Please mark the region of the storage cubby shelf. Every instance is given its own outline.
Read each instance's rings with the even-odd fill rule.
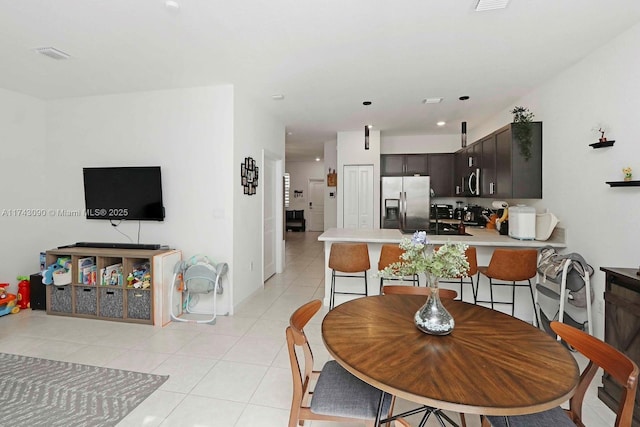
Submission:
[[[608,184],[612,187],[629,187],[640,186],[640,180],[635,180],[631,181],[607,181],[606,184]]]
[[[610,141],[599,142],[595,143],[589,144],[592,148],[596,149],[597,148],[609,147],[614,145],[615,141],[616,140],[612,140]]]

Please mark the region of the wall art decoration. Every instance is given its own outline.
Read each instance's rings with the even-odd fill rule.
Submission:
[[[244,194],[251,195],[256,194],[256,189],[258,185],[258,168],[255,164],[255,160],[250,157],[246,157],[243,163],[241,163],[241,183],[244,188]]]

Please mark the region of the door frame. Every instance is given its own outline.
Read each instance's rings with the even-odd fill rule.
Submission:
[[[323,222],[322,220],[321,230],[311,230],[311,212],[309,212],[309,216],[307,230],[312,231],[324,231],[324,198],[325,180],[322,178],[308,178],[308,185],[309,203],[311,203],[312,193],[311,189],[312,183],[320,183],[322,190],[322,204],[323,208],[322,210]]]
[[[284,158],[268,150],[262,149],[262,165],[266,162],[272,162],[274,178],[272,182],[271,194],[275,197],[274,207],[275,211],[274,222],[275,256],[275,266],[276,274],[284,272],[284,253],[285,249],[283,239],[280,237],[284,235],[284,195],[283,186],[281,185],[284,174]],[[265,255],[264,246],[265,248],[264,233],[265,222],[264,199],[267,192],[263,190],[261,208],[262,213],[261,220],[262,224],[261,243],[262,243],[261,250],[262,262],[263,268],[261,273],[263,282],[268,278],[264,278],[264,263]]]

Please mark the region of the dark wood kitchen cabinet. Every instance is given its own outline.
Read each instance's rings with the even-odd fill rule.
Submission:
[[[532,134],[531,155],[529,159],[525,159],[520,150],[520,142],[515,135],[513,124],[509,124],[483,138],[479,142],[482,148],[481,196],[492,198],[527,198],[538,199],[542,198],[542,122],[532,122]]]
[[[428,165],[428,154],[387,154],[385,155],[381,155],[381,176],[404,176],[423,175],[425,176],[429,174]]]
[[[434,192],[436,197],[449,197],[454,196],[454,153],[433,153],[428,155],[428,167],[430,178],[430,185]]]
[[[481,167],[481,155],[482,155],[480,142],[478,141],[456,152],[454,156],[455,169],[454,178],[454,195],[466,196],[468,197],[477,196],[471,192],[469,185],[469,179],[471,175],[476,173]],[[472,186],[475,188],[476,183],[472,181]]]
[[[605,302],[605,342],[622,352],[640,366],[640,276],[636,274],[637,270],[630,268],[622,268],[602,267],[599,269],[606,273],[604,298]],[[598,398],[616,412],[619,402],[621,387],[607,374],[603,374],[602,385],[598,390]],[[640,393],[636,394],[634,413],[632,427],[640,427]]]

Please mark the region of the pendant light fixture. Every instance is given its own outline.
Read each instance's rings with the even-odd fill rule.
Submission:
[[[369,150],[369,138],[370,134],[369,129],[369,125],[365,125],[365,144],[364,146],[365,150]]]
[[[364,129],[365,138],[364,150],[369,150],[369,143],[370,129],[371,125],[365,125],[365,131]],[[373,103],[370,101],[362,101],[364,102],[362,104],[366,107],[370,106]]]
[[[467,145],[467,122],[462,120],[461,125],[461,144],[462,148],[466,147]],[[469,96],[462,96],[458,99],[463,102],[469,99]],[[464,115],[464,106],[463,108],[463,117]]]

